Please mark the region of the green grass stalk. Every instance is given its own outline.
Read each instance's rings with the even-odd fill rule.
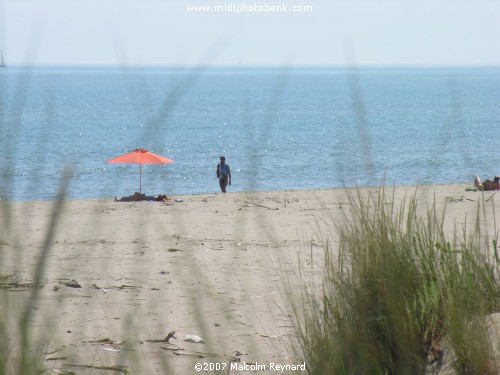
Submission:
[[[302,345],[301,349],[306,360],[309,374],[379,374],[424,373],[442,359],[446,343],[451,346],[456,356],[454,366],[459,373],[494,374],[494,364],[484,325],[484,317],[500,310],[498,279],[498,258],[484,258],[486,249],[480,247],[478,228],[467,239],[448,241],[443,229],[445,210],[439,215],[435,204],[429,208],[424,219],[418,216],[416,195],[404,200],[398,208],[394,201],[394,194],[387,196],[385,188],[381,187],[376,197],[362,195],[360,190],[348,195],[352,210],[344,216],[336,229],[339,237],[338,253],[328,242],[325,247],[325,267],[323,284],[319,291],[303,294],[305,316],[300,321]],[[496,239],[492,245],[495,252]]]

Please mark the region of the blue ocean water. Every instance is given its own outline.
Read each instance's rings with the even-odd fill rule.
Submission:
[[[142,169],[142,191],[148,195],[206,193],[219,191],[215,171],[219,156],[224,154],[232,170],[233,182],[230,191],[322,188],[358,185],[379,185],[385,175],[386,184],[471,183],[475,175],[485,178],[500,173],[500,154],[498,150],[500,131],[500,67],[434,67],[362,68],[304,67],[121,67],[49,66],[43,67],[9,66],[0,70],[1,183],[0,190],[2,199],[16,201],[53,199],[57,194],[66,168],[70,168],[69,197],[73,199],[124,196],[139,190],[139,165],[106,163],[108,159],[140,147],[173,159],[175,163],[163,165],[144,165]]]

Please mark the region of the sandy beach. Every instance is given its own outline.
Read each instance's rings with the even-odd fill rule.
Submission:
[[[1,202],[0,275],[6,280],[16,281],[12,288],[2,290],[0,313],[9,320],[27,304],[36,289],[38,294],[29,314],[31,345],[43,347],[44,359],[40,366],[53,372],[70,370],[77,374],[111,373],[123,366],[132,374],[185,374],[210,373],[209,368],[232,374],[248,373],[271,374],[279,373],[279,366],[289,365],[289,373],[300,373],[304,359],[293,353],[291,344],[297,343],[290,298],[297,300],[302,286],[298,277],[300,273],[320,280],[325,240],[333,247],[336,243],[334,223],[351,209],[345,188],[320,190],[282,191],[172,196],[171,202],[114,202],[113,198],[64,202],[52,237],[46,238],[53,217],[54,202]],[[419,210],[422,215],[435,203],[439,213],[446,204],[445,229],[451,238],[455,230],[461,232],[465,222],[471,230],[475,224],[480,200],[486,199],[483,234],[490,239],[500,228],[500,201],[494,192],[465,192],[466,184],[454,185],[407,186],[394,188],[395,208],[416,191]],[[33,288],[35,269],[47,244],[47,256],[40,289]],[[15,358],[20,338],[15,325],[8,331],[11,358]],[[361,188],[362,193],[377,192],[379,188]],[[189,342],[194,336],[204,339],[202,343]],[[173,331],[176,337],[163,342],[168,333]],[[386,187],[387,194],[392,200],[393,187]],[[202,364],[200,373],[195,364]]]

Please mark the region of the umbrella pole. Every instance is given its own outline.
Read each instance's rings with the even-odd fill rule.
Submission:
[[[142,164],[138,164],[140,165],[140,192],[138,193],[142,194]]]

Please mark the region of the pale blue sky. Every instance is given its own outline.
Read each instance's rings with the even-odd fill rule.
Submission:
[[[489,64],[500,65],[500,49],[497,44],[500,33],[500,1],[496,0],[393,0],[389,1],[363,0],[338,1],[332,0],[135,0],[0,0],[0,46],[9,64],[23,63],[52,64],[254,64],[388,65],[398,64],[411,65],[447,64],[454,65]],[[224,12],[187,12],[187,5],[224,6],[235,5],[283,5],[312,5],[312,12]]]

